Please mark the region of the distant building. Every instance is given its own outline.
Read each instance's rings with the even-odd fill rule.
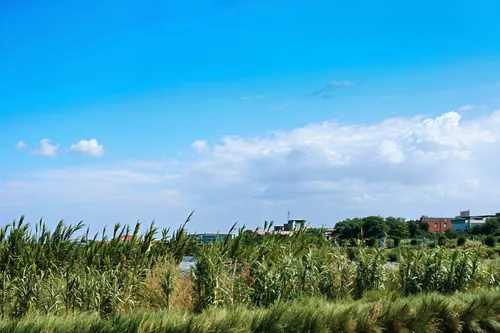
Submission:
[[[429,232],[435,233],[438,232],[444,232],[447,230],[452,230],[452,218],[432,217],[424,217],[423,220],[425,222],[429,225]]]
[[[125,240],[130,241],[133,237],[133,235],[132,234],[128,234],[126,235],[122,235],[120,238],[120,240],[124,241]]]
[[[294,231],[296,231],[302,228],[307,228],[307,221],[304,219],[289,219],[288,222],[282,225],[275,225],[273,231],[265,232],[267,231],[261,230],[257,231],[258,234],[262,235],[266,234],[287,235],[292,235]]]
[[[289,221],[282,226],[275,226],[275,231],[277,231],[277,229],[283,228],[283,231],[294,231],[301,228],[306,228],[306,223],[308,222],[304,219],[293,219],[295,220],[290,219]]]
[[[235,236],[231,234],[230,235],[226,234],[205,233],[203,234],[197,234],[195,235],[196,241],[198,245],[208,244],[214,242],[223,242],[226,238],[227,237],[233,238]]]
[[[334,228],[325,228],[324,230],[324,234],[327,241],[333,240],[334,238],[334,234],[336,229]]]
[[[500,213],[495,214],[491,214],[471,216],[470,211],[462,211],[459,216],[452,219],[453,229],[454,231],[465,232],[471,228],[477,225],[481,225],[485,223],[488,218],[496,217],[500,216]]]
[[[274,227],[274,231],[277,232],[281,232],[285,230],[283,225],[277,225]]]
[[[275,230],[267,232],[263,230],[260,230],[256,231],[257,234],[262,235],[270,234],[277,235],[285,235],[290,236],[294,233],[292,231],[276,230],[275,228]]]

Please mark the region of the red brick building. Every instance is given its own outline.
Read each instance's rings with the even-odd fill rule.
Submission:
[[[444,232],[447,230],[452,230],[452,225],[451,218],[439,218],[425,217],[423,221],[429,224],[429,232]]]

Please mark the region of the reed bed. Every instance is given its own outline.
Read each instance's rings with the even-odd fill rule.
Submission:
[[[0,229],[0,316],[3,320],[1,332],[80,331],[106,332],[130,326],[130,332],[281,332],[392,332],[395,326],[400,332],[457,332],[478,327],[486,332],[497,323],[498,305],[500,278],[500,263],[486,260],[483,247],[447,249],[441,248],[427,249],[403,248],[389,251],[383,247],[368,248],[354,241],[352,247],[336,247],[320,235],[312,235],[302,228],[291,236],[261,235],[252,230],[231,228],[229,232],[237,235],[222,242],[197,246],[194,235],[188,233],[186,228],[189,218],[176,231],[158,230],[153,223],[141,233],[141,225],[129,226],[115,225],[107,239],[107,231],[91,236],[81,223],[73,226],[61,221],[53,231],[48,230],[43,220],[31,227],[22,218]],[[189,274],[181,274],[179,264],[185,255],[195,255],[196,265]],[[402,319],[394,324],[389,317],[416,318],[416,312],[424,318],[425,324],[418,320]],[[479,300],[487,305],[484,311],[478,308]],[[489,294],[476,294],[476,290],[490,290]],[[434,318],[439,304],[442,317]],[[481,313],[482,318],[476,318],[470,311]],[[264,230],[269,230],[272,224],[265,224]],[[426,331],[418,325],[430,325]],[[454,324],[453,329],[439,328]],[[395,264],[387,265],[389,256]],[[386,295],[384,301],[375,295]]]
[[[500,332],[500,292],[496,292],[458,293],[450,297],[437,294],[423,294],[418,296],[389,298],[385,297],[362,299],[355,302],[333,302],[318,298],[309,298],[276,304],[265,309],[239,306],[228,308],[210,308],[198,314],[184,311],[171,311],[165,310],[145,311],[117,316],[111,319],[104,319],[96,314],[84,313],[69,317],[46,315],[29,316],[20,320],[0,320],[0,332],[22,333],[33,332],[55,333],[60,332],[115,332],[119,333],[136,332],[170,332],[236,332],[240,333],[261,332],[304,332],[317,333],[340,332],[352,333],[357,332],[406,332],[425,333],[432,332],[467,333]]]

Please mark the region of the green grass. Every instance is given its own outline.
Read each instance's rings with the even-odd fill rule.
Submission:
[[[500,332],[500,291],[460,293],[450,297],[434,294],[420,295],[408,298],[398,297],[387,297],[387,294],[373,295],[355,302],[332,302],[316,298],[310,298],[277,304],[265,309],[238,306],[229,308],[212,308],[197,314],[186,312],[161,310],[145,311],[103,319],[96,314],[81,314],[74,316],[31,315],[20,320],[0,320],[0,332],[22,333],[33,332],[115,332],[119,333],[136,332],[250,332],[309,332],[313,333],[342,332],[413,332],[417,333],[440,332],[461,332],[465,333]]]
[[[358,247],[342,248],[300,230],[290,237],[260,236],[251,231],[238,230],[236,237],[220,242],[196,247],[193,236],[187,233],[184,224],[171,235],[168,230],[158,231],[153,224],[140,235],[140,224],[133,227],[116,225],[109,240],[102,236],[73,236],[83,225],[67,226],[61,222],[52,232],[41,222],[31,229],[22,219],[0,229],[0,316],[3,320],[0,332],[80,331],[99,332],[240,332],[431,332],[436,331],[455,332],[496,325],[498,294],[495,290],[500,287],[500,262],[487,259],[487,251],[483,247],[418,249],[406,248],[391,249]],[[198,265],[186,276],[179,273],[179,262],[184,255],[195,253]],[[389,255],[398,263],[386,266]],[[474,293],[478,290],[494,290],[488,294]],[[124,240],[121,235],[133,234],[130,240]]]

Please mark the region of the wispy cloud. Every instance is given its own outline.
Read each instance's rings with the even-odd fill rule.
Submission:
[[[285,106],[281,104],[277,104],[279,105],[275,105],[270,108],[273,111],[277,111],[285,109]]]
[[[470,111],[476,109],[476,106],[474,105],[470,105],[470,104],[468,105],[464,105],[458,108],[457,111],[462,112],[466,111]]]
[[[70,153],[89,156],[103,156],[105,152],[104,147],[103,145],[98,143],[99,142],[95,139],[90,139],[92,140],[80,140],[80,141],[76,143],[71,145],[68,151]]]
[[[315,96],[323,98],[329,98],[333,97],[338,90],[343,89],[349,87],[353,85],[353,83],[349,81],[332,81],[320,89],[317,90],[312,93],[313,96]]]
[[[57,156],[59,148],[59,144],[53,144],[50,140],[45,138],[41,140],[38,147],[30,152],[34,155],[36,155],[48,157],[53,157]]]
[[[265,96],[263,95],[244,95],[240,98],[243,100],[250,101],[261,100],[265,98]]]
[[[20,140],[15,146],[16,149],[23,149],[27,147],[28,146],[24,141]]]

